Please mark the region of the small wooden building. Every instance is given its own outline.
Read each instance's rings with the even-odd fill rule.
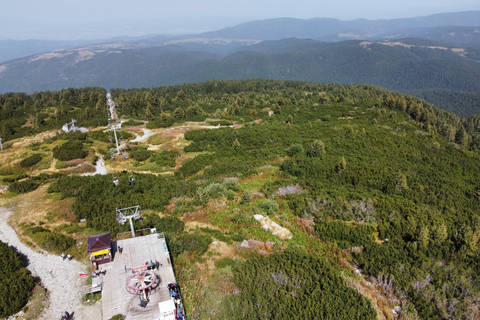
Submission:
[[[90,260],[92,261],[93,269],[94,271],[99,264],[107,263],[112,261],[112,241],[110,233],[103,234],[94,236],[88,238],[88,246],[87,251],[90,255]]]

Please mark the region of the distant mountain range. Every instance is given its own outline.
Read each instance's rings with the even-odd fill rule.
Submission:
[[[18,91],[29,92],[59,89],[69,87],[100,86],[107,88],[149,87],[197,82],[225,78],[234,79],[261,78],[349,84],[358,83],[375,84],[392,90],[415,94],[430,101],[440,97],[435,103],[440,107],[463,116],[480,113],[480,105],[465,104],[461,98],[465,97],[467,101],[480,101],[480,61],[480,11],[442,14],[416,18],[372,21],[366,20],[343,21],[332,19],[316,19],[304,20],[284,18],[256,21],[199,35],[178,37],[155,36],[73,48],[62,49],[8,61],[0,66],[0,92]]]

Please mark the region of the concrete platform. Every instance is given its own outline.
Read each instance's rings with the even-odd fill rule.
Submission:
[[[103,279],[102,299],[103,319],[107,320],[117,314],[121,314],[125,315],[127,320],[151,320],[159,318],[159,310],[158,303],[170,299],[169,292],[167,286],[169,282],[176,282],[166,242],[162,234],[155,234],[117,241],[112,243],[114,258],[113,262],[102,265],[102,268],[107,271]],[[150,301],[145,308],[139,306],[140,301],[139,297],[128,292],[126,288],[127,277],[132,274],[131,269],[137,267],[144,266],[146,261],[157,260],[162,266],[154,271],[160,278],[160,283],[156,292],[153,292],[149,295]],[[123,248],[122,253],[117,251],[118,245]]]

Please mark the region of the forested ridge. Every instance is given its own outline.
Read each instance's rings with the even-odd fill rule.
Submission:
[[[6,63],[0,75],[0,92],[20,91],[25,92],[52,90],[69,87],[98,86],[109,88],[133,88],[194,83],[216,79],[242,79],[259,78],[326,83],[351,84],[362,83],[376,85],[392,90],[417,95],[445,110],[453,111],[459,115],[470,115],[478,113],[478,109],[466,109],[465,105],[469,100],[469,96],[461,94],[453,96],[444,94],[441,99],[429,100],[428,90],[447,90],[477,95],[480,91],[479,80],[480,73],[479,50],[466,46],[458,46],[422,39],[402,39],[387,42],[354,40],[331,42],[314,41],[309,37],[289,38],[281,40],[269,41],[239,47],[225,56],[214,52],[215,45],[194,46],[187,44],[168,44],[161,46],[119,49],[114,53],[106,48],[88,47],[92,55],[89,59],[82,59],[85,48],[61,51],[57,56],[46,59],[44,55],[19,59]]]
[[[187,296],[187,312],[197,318],[226,319],[277,319],[311,317],[321,319],[374,319],[379,311],[388,314],[391,310],[374,310],[371,301],[350,287],[357,277],[352,270],[356,267],[389,294],[401,309],[400,319],[474,319],[480,317],[480,292],[478,284],[480,244],[480,183],[479,126],[478,117],[460,118],[412,96],[396,93],[370,85],[337,85],[259,80],[221,81],[146,89],[110,90],[120,113],[134,125],[147,120],[147,128],[154,129],[204,120],[219,129],[189,130],[184,133],[185,145],[159,150],[149,150],[141,145],[128,147],[132,159],[126,160],[136,168],[167,168],[175,173],[163,176],[135,173],[135,183],[129,182],[129,172],[116,173],[120,183],[115,188],[111,175],[87,177],[60,175],[29,177],[29,172],[17,167],[1,168],[7,179],[29,181],[38,185],[49,183],[48,191],[58,199],[70,199],[73,217],[69,226],[52,228],[53,233],[68,234],[83,218],[88,221],[79,228],[89,232],[125,232],[129,227],[116,223],[114,208],[139,203],[147,213],[145,219],[136,223],[136,228],[172,229],[167,235],[180,279],[192,286]],[[72,115],[82,116],[78,124],[94,125],[106,117],[104,109],[93,106],[103,102],[100,88],[85,88],[23,96],[23,105],[2,110],[2,125],[8,124],[14,132],[6,136],[6,144],[19,136],[48,130]],[[196,280],[194,262],[202,261],[213,238],[232,246],[246,239],[275,242],[274,249],[263,256],[257,253],[238,253],[243,259],[219,260],[212,278],[218,280],[212,287]],[[90,155],[95,141],[109,141],[101,134],[94,131],[87,134],[67,134],[37,143],[39,155],[53,141],[74,141]],[[293,239],[280,240],[261,228],[252,216],[261,213],[292,230]],[[202,228],[192,232],[184,229],[183,223],[197,220],[219,229]],[[44,121],[25,126],[32,109],[25,100],[37,105],[35,115]],[[15,95],[0,95],[0,100],[12,106]],[[38,158],[30,154],[21,160],[34,166]],[[66,110],[64,117],[55,118],[52,113],[61,108]],[[34,230],[44,234],[48,224]],[[85,92],[92,97],[82,101]],[[160,218],[155,213],[161,211],[165,216]],[[175,167],[178,157],[184,160]],[[10,126],[15,122],[23,127]]]

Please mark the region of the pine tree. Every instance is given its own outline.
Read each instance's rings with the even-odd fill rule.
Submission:
[[[323,142],[319,140],[314,140],[311,145],[309,151],[308,149],[307,155],[311,157],[321,157],[324,153],[325,155],[325,147]]]

